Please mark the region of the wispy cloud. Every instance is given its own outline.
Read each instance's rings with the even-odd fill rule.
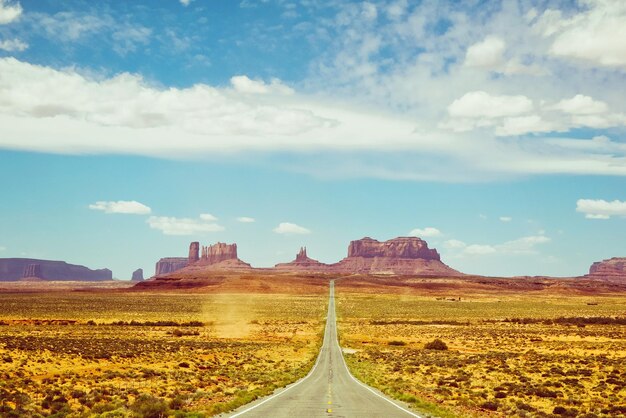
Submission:
[[[499,219],[501,222],[510,222],[512,221],[512,217],[506,216],[500,216]]]
[[[244,217],[238,217],[237,220],[238,222],[243,223],[254,223],[256,218],[248,217],[242,216]]]
[[[95,203],[89,205],[89,209],[100,211],[110,214],[129,214],[146,215],[151,213],[151,208],[137,201],[98,201]]]
[[[192,235],[206,233],[223,231],[225,228],[213,222],[213,220],[207,220],[200,217],[198,219],[188,218],[183,218],[160,216],[152,216],[147,219],[150,228],[159,230],[166,235]]]
[[[537,254],[536,246],[550,242],[550,238],[542,234],[526,236],[517,239],[498,244],[468,244],[462,241],[454,239],[443,242],[444,248],[451,251],[453,255],[462,256],[472,256],[497,255],[505,254],[512,255],[522,255]]]
[[[294,234],[309,234],[312,232],[306,228],[296,224],[288,222],[282,222],[275,228],[273,230],[275,233],[287,235]]]
[[[9,52],[23,51],[27,49],[29,45],[19,39],[15,38],[15,39],[0,40],[0,50],[3,50]]]
[[[410,231],[409,234],[410,236],[423,237],[421,238],[432,237],[436,237],[441,235],[442,234],[440,230],[436,228],[432,227],[426,227],[422,229],[420,228],[416,228]]]
[[[604,220],[609,219],[613,216],[617,216],[626,217],[626,201],[622,201],[618,200],[608,201],[600,199],[579,199],[577,202],[576,211],[579,212],[584,213],[587,219],[599,219]]]

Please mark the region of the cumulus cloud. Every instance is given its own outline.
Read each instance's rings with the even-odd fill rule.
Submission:
[[[566,99],[562,100],[555,105],[554,108],[570,114],[580,115],[584,115],[604,113],[608,111],[608,105],[604,102],[595,100],[588,96],[578,94],[570,99]]]
[[[129,214],[146,215],[151,213],[151,208],[137,201],[98,201],[95,203],[89,205],[89,209],[102,211],[108,214]]]
[[[518,115],[530,112],[534,109],[532,102],[528,97],[521,95],[492,95],[484,91],[472,91],[453,101],[448,107],[448,112],[452,117],[471,118],[495,118]]]
[[[609,219],[613,216],[617,216],[626,217],[626,201],[622,201],[618,200],[608,201],[600,199],[596,200],[592,199],[579,199],[577,202],[576,211],[579,212],[584,213],[587,219],[600,219],[604,220]]]
[[[7,24],[12,22],[18,19],[22,15],[23,10],[19,2],[15,2],[8,0],[0,0],[0,25]]]
[[[273,230],[275,233],[288,235],[293,234],[308,234],[312,232],[306,228],[293,223],[286,222],[282,222],[275,228]]]
[[[242,93],[257,94],[279,94],[288,95],[294,93],[293,89],[285,85],[279,80],[274,78],[268,83],[262,82],[264,81],[253,80],[243,74],[238,76],[235,76],[230,79],[231,84],[235,90]]]
[[[150,228],[159,230],[166,235],[192,235],[206,233],[223,231],[225,229],[220,225],[215,223],[211,220],[206,220],[201,218],[197,219],[189,218],[183,218],[160,216],[152,216],[147,219]]]
[[[237,221],[241,223],[253,223],[256,221],[255,218],[243,216],[237,218]]]
[[[409,234],[410,236],[423,237],[436,237],[441,235],[441,231],[436,228],[432,227],[426,227],[422,229],[418,228],[411,230]]]
[[[185,7],[189,6],[189,4],[194,0],[179,0],[181,4]]]
[[[622,40],[626,39],[626,2],[619,0],[583,0],[579,2],[587,8],[569,19],[563,17],[559,10],[548,9],[543,15],[541,23],[547,25],[543,35],[555,37],[550,49],[552,55],[588,61],[593,64],[601,66],[626,68],[626,43]]]
[[[474,44],[469,47],[466,54],[464,65],[470,67],[476,67],[493,69],[501,66],[504,62],[503,54],[506,47],[505,41],[496,36],[489,36],[482,41]]]
[[[217,221],[218,219],[218,218],[211,214],[205,213],[199,215],[199,218],[204,221]]]
[[[16,38],[17,39],[12,39],[0,40],[0,49],[9,52],[19,52],[23,51],[27,49],[29,45],[21,40]]]

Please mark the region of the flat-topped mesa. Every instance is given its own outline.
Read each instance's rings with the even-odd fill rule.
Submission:
[[[598,262],[593,263],[590,269],[588,277],[597,278],[618,278],[626,280],[626,257],[616,257],[609,259]]]
[[[212,245],[202,247],[202,251],[201,256],[199,260],[196,264],[201,265],[214,264],[219,263],[223,261],[230,260],[238,260],[237,251],[237,246],[235,243],[229,244],[219,242]]]
[[[165,257],[167,258],[162,258],[156,263],[155,270],[155,276],[171,273],[181,269],[188,265],[188,258],[184,257]]]
[[[361,257],[368,258],[381,257],[403,259],[412,259],[435,260],[440,261],[440,254],[434,249],[429,249],[426,241],[416,237],[400,237],[382,242],[371,238],[367,237],[359,240],[351,241],[348,250],[348,258],[353,257]]]

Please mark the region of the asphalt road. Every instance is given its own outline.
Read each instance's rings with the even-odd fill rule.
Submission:
[[[334,296],[334,283],[331,281],[327,321],[323,343],[314,368],[306,377],[274,394],[246,405],[228,415],[230,417],[267,417],[278,418],[351,417],[360,418],[369,417],[418,417],[420,416],[407,410],[405,406],[386,397],[380,392],[358,381],[350,374],[343,357],[337,336]]]

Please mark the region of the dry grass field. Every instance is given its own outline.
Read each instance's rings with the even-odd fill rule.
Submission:
[[[580,417],[626,417],[626,293],[594,295],[578,291],[566,293],[550,290],[517,292],[500,289],[442,288],[438,285],[388,288],[387,294],[378,294],[380,286],[371,287],[340,281],[336,287],[340,337],[350,368],[357,377],[390,395],[408,402],[431,415],[449,417],[459,416]],[[433,350],[424,347],[435,340],[441,340],[446,346],[433,345]]]
[[[320,345],[327,302],[326,293],[305,296],[281,294],[220,294],[117,292],[65,292],[0,293],[0,416],[109,417],[138,416],[205,416],[232,409],[300,378],[309,370]]]

